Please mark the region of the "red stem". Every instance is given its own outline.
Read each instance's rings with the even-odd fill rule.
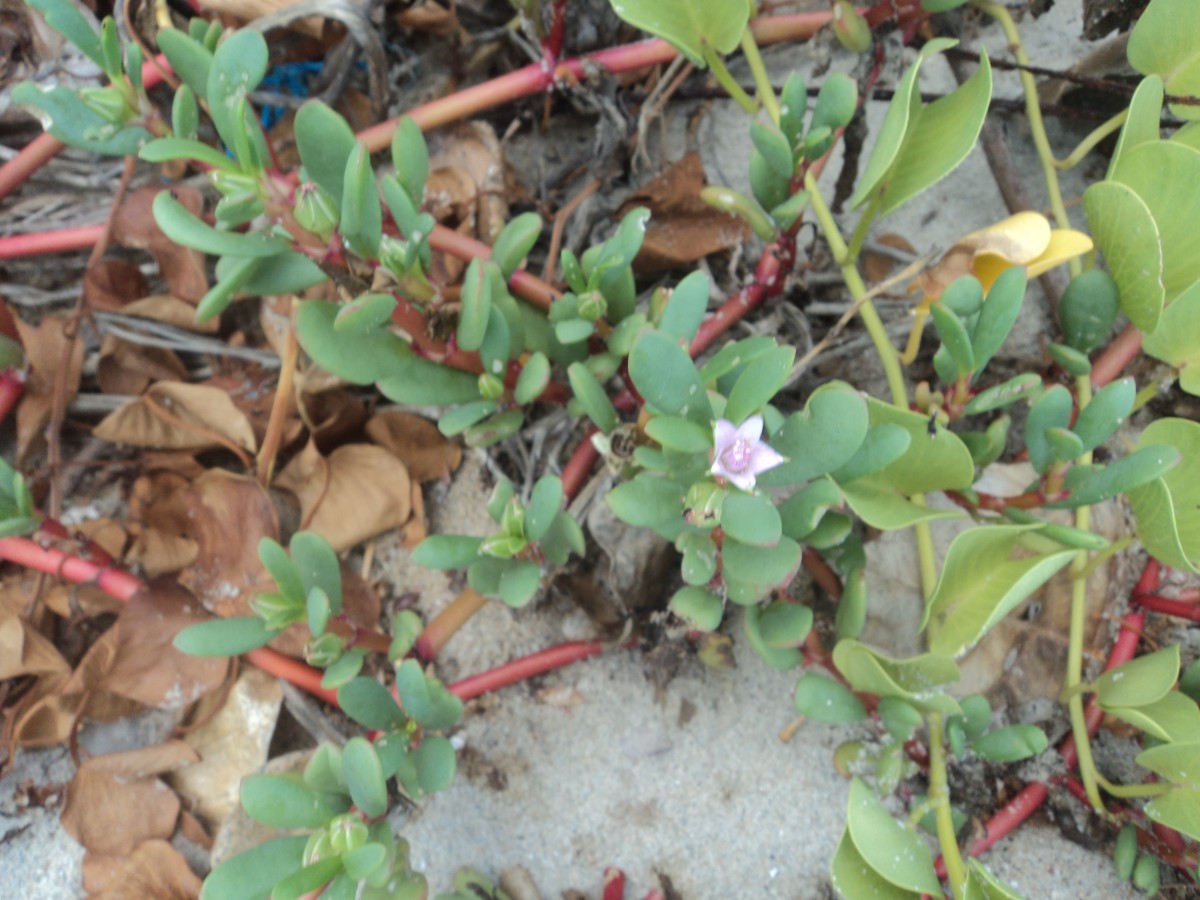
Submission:
[[[1155,595],[1138,595],[1133,598],[1133,603],[1142,609],[1149,611],[1173,616],[1195,622],[1200,622],[1200,604],[1166,598]]]
[[[604,872],[602,895],[601,900],[624,900],[625,895],[626,879],[623,871],[614,867],[607,867]]]
[[[0,422],[5,421],[22,395],[24,387],[24,378],[19,371],[10,369],[0,372]]]
[[[1143,340],[1142,332],[1130,323],[1101,354],[1092,366],[1091,380],[1094,387],[1101,388],[1116,379],[1140,352]]]
[[[566,643],[522,657],[482,673],[462,680],[450,686],[450,690],[464,701],[469,700],[489,692],[599,654],[604,651],[604,645],[598,642],[579,642]]]

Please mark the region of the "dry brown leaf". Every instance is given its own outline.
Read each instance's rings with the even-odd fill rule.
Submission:
[[[84,355],[84,346],[80,337],[69,338],[66,332],[67,318],[60,316],[47,316],[37,327],[18,321],[17,326],[30,367],[30,374],[16,412],[17,432],[17,460],[22,460],[33,447],[44,439],[44,431],[51,415],[55,382],[61,375],[65,380],[65,401],[68,405],[78,392]]]
[[[228,373],[217,375],[203,382],[203,386],[216,388],[224,392],[251,425],[256,441],[261,442],[266,433],[274,402],[278,373],[254,366],[235,373]],[[282,438],[284,447],[297,438],[303,429],[303,425],[296,413],[294,403],[290,403],[284,419]]]
[[[250,614],[249,601],[258,593],[272,589],[273,583],[258,558],[257,547],[263,537],[280,538],[278,520],[269,496],[255,479],[219,470],[210,470],[195,481],[187,493],[191,536],[197,543],[198,551],[195,559],[179,576],[180,582],[191,589],[207,609],[219,616],[238,616]]]
[[[158,227],[151,208],[154,198],[164,187],[146,186],[130,192],[117,210],[112,223],[112,240],[124,247],[150,250],[158,263],[161,274],[173,295],[192,304],[198,303],[208,289],[203,254],[172,242]],[[168,189],[183,206],[195,215],[200,215],[203,209],[203,198],[198,190],[184,185],[176,185]]]
[[[502,147],[492,127],[484,121],[469,121],[440,132],[431,149],[430,164],[430,184],[438,185],[435,176],[439,171],[454,172],[453,178],[458,183],[465,176],[466,182],[455,191],[450,189],[448,183],[437,190],[449,189],[455,204],[470,204],[469,216],[475,223],[472,227],[473,234],[490,246],[508,219],[505,176],[506,168]],[[440,197],[428,186],[426,192],[427,201],[438,207]],[[464,222],[466,210],[458,209],[458,220]]]
[[[225,16],[229,16],[241,22],[248,22],[268,15],[296,4],[300,0],[201,0],[200,6],[205,9]],[[298,19],[288,23],[288,29],[301,31],[319,39],[324,31],[326,20],[318,16],[311,16],[303,19]]]
[[[83,296],[91,310],[114,311],[122,310],[126,305],[147,295],[150,290],[148,282],[134,261],[123,259],[103,259],[85,269],[83,280]]]
[[[90,618],[106,614],[117,614],[124,606],[123,602],[107,594],[93,584],[75,585],[57,583],[48,587],[43,596],[43,602],[47,608],[64,619],[70,620],[79,615]]]
[[[403,463],[382,447],[363,444],[347,445],[337,449],[327,458],[321,457],[311,442],[279,475],[275,486],[293,492],[300,500],[304,526],[322,535],[340,552],[369,538],[407,522],[411,513],[411,492],[409,475]]]
[[[396,16],[396,23],[409,31],[423,32],[441,38],[455,37],[463,31],[453,9],[448,9],[431,0],[418,0],[420,1],[399,12]]]
[[[404,527],[402,545],[410,549],[415,547],[428,536],[428,530],[422,489],[420,483],[414,479],[412,483],[412,515]]]
[[[93,757],[83,762],[67,790],[61,820],[65,830],[91,852],[123,856],[130,855],[143,841],[169,838],[173,832],[180,808],[180,799],[156,776],[198,761],[196,753],[182,741],[171,741],[163,744],[136,750]]]
[[[166,294],[146,296],[130,303],[121,311],[126,315],[137,316],[195,332],[213,334],[219,330],[220,322],[218,317],[211,318],[202,323],[196,321],[196,312],[194,306],[176,297]]]
[[[897,265],[898,261],[894,256],[876,250],[866,249],[862,255],[863,274],[869,284],[876,284],[881,282],[891,274]],[[899,234],[887,233],[879,236],[875,239],[875,243],[901,251],[914,257],[918,255],[909,241]]]
[[[89,853],[83,859],[83,883],[92,900],[192,900],[199,897],[202,882],[191,870],[187,861],[170,843],[159,838],[142,842],[129,857]]]
[[[128,523],[132,541],[127,557],[129,562],[139,565],[152,577],[178,571],[191,563],[197,557],[198,545],[192,533],[191,507],[188,501],[191,477],[171,471],[152,471],[136,480],[130,493]]]
[[[404,463],[411,478],[420,482],[448,478],[458,468],[462,458],[462,451],[459,445],[443,436],[433,422],[416,415],[397,409],[388,409],[374,415],[365,426],[366,435],[375,443],[389,450]]]
[[[646,206],[652,212],[641,249],[634,262],[635,271],[646,274],[681,268],[709,255],[738,246],[750,237],[749,226],[738,217],[719,211],[699,198],[700,190],[708,184],[699,154],[690,152],[632,195],[615,215],[619,218],[637,206]]]
[[[59,653],[52,642],[44,637],[25,620],[14,615],[0,617],[0,681],[25,675],[63,675],[70,667]]]
[[[86,520],[75,526],[75,530],[92,542],[114,559],[122,559],[128,540],[128,535],[123,525],[108,517]]]
[[[364,424],[369,420],[366,407],[362,400],[342,388],[304,396],[304,418],[316,446],[321,452],[326,453],[343,444],[362,437]]]
[[[187,368],[176,354],[170,349],[137,344],[108,334],[102,341],[97,371],[97,380],[102,391],[107,394],[131,396],[141,394],[153,381],[181,381],[187,377]]]
[[[252,454],[256,448],[254,433],[249,421],[224,391],[216,387],[175,382],[161,382],[152,386],[144,395],[121,406],[96,426],[93,434],[105,440],[142,447],[197,450],[232,445]]]

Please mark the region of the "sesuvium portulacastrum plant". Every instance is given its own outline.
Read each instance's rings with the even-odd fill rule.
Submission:
[[[1056,227],[1030,212],[966,236],[925,278],[909,353],[892,347],[856,264],[870,226],[950,173],[975,146],[992,94],[988,59],[954,92],[926,104],[917,86],[921,65],[956,42],[928,39],[899,81],[851,201],[860,216],[846,239],[818,187],[817,169],[860,104],[853,80],[829,74],[812,100],[796,74],[775,95],[749,26],[754,4],[727,0],[613,0],[617,13],[709,70],[751,115],[750,197],[722,186],[705,189],[705,200],[744,219],[767,245],[756,276],[737,301],[745,307],[781,291],[801,224],[813,222],[826,241],[882,362],[890,396],[878,399],[836,380],[821,385],[796,410],[776,397],[803,360],[770,336],[745,337],[696,360],[730,319],[708,316],[709,282],[700,272],[640,299],[631,266],[643,240],[647,212],[631,211],[606,241],[560,259],[566,289],[560,295],[519,268],[542,233],[536,214],[514,217],[487,253],[445,235],[423,209],[428,157],[421,130],[408,118],[394,125],[389,164],[378,174],[367,146],[329,106],[310,101],[294,119],[300,169],[279,173],[248,97],[268,69],[268,48],[258,33],[192,20],[189,32],[160,31],[159,44],[181,81],[166,117],[143,94],[137,47],[122,47],[110,20],[97,35],[67,0],[33,2],[109,76],[111,86],[75,92],[21,85],[13,97],[47,114],[57,137],[103,153],[135,153],[148,162],[186,161],[206,171],[219,198],[211,226],[163,191],[153,205],[156,222],[171,239],[216,258],[217,281],[197,309],[201,319],[218,315],[237,298],[298,293],[333,280],[338,299],[295,299],[294,339],[320,367],[400,403],[441,406],[440,430],[482,448],[516,435],[537,403],[559,402],[591,422],[589,441],[619,478],[605,500],[617,517],[675,543],[681,584],[668,606],[701,641],[733,616],[758,656],[781,671],[804,667],[814,613],[789,590],[807,554],[831,567],[842,587],[829,674],[806,668],[797,681],[794,704],[810,720],[875,723],[873,739],[841,748],[835,763],[852,777],[846,828],[832,865],[833,883],[846,897],[944,895],[923,826],[934,832],[954,898],[1017,896],[958,848],[962,818],[949,799],[947,764],[971,754],[998,764],[1026,759],[1046,749],[1046,735],[1030,725],[996,726],[985,698],[955,695],[959,658],[1055,573],[1069,567],[1074,581],[1065,696],[1084,787],[1098,811],[1103,797],[1142,798],[1147,818],[1200,841],[1200,708],[1179,681],[1180,649],[1171,645],[1086,681],[1083,661],[1084,579],[1115,547],[1090,529],[1089,506],[1126,495],[1142,545],[1169,566],[1200,573],[1200,424],[1170,417],[1149,424],[1135,444],[1110,439],[1155,390],[1117,376],[1140,341],[1193,394],[1200,393],[1200,261],[1194,237],[1200,204],[1200,108],[1193,103],[1200,69],[1200,7],[1191,0],[1152,0],[1129,40],[1129,62],[1145,76],[1128,108],[1081,145],[1120,131],[1109,173],[1082,197],[1091,236],[1070,229],[1055,172],[1083,157],[1052,158],[1030,74],[1021,75]],[[256,618],[212,623],[184,633],[185,649],[224,656],[257,648],[289,624],[309,627],[308,656],[349,715],[381,736],[318,751],[302,778],[253,776],[243,788],[243,805],[261,821],[310,829],[227,863],[208,878],[206,897],[296,897],[325,886],[323,897],[425,897],[424,881],[407,870],[405,847],[382,825],[391,777],[412,797],[447,785],[455,757],[442,732],[457,721],[462,705],[408,656],[420,624],[405,613],[393,625],[386,683],[361,674],[367,654],[331,627],[341,604],[336,557],[316,537],[299,534],[289,550],[267,542],[259,551],[278,588],[255,603]],[[525,496],[502,480],[487,507],[497,529],[487,537],[432,535],[414,553],[423,565],[465,570],[473,590],[519,608],[535,598],[548,571],[584,549],[583,531],[564,505],[574,488],[548,473]],[[926,653],[894,660],[859,640],[867,614],[865,528],[914,531],[925,606]],[[1029,276],[1064,263],[1071,271],[1047,368],[998,379],[989,367],[1021,313]],[[1142,764],[1157,781],[1123,786],[1104,781],[1091,756],[1084,697],[1143,734]],[[1028,63],[1008,11],[990,0],[913,0],[892,11],[910,31],[932,14],[970,4],[1002,26],[1018,62]],[[1031,481],[1018,497],[991,497],[973,487],[988,465],[1026,457]],[[910,389],[903,376],[927,320],[936,331],[935,380]],[[836,34],[862,52],[880,18],[838,0]],[[4,473],[9,529],[25,530],[34,513],[16,473]],[[1158,863],[1136,860],[1125,831],[1117,845],[1118,869],[1149,892]],[[432,250],[471,258],[456,293],[432,277]],[[971,521],[937,560],[929,524],[942,518]],[[749,62],[757,97],[730,76],[723,58],[740,47]],[[884,804],[903,779],[924,778],[927,791],[905,791],[905,824]],[[1162,138],[1163,107],[1189,124]],[[1108,343],[1119,315],[1129,319],[1128,338]],[[957,509],[926,505],[933,492],[947,492]],[[202,109],[215,129],[216,145],[201,140]],[[916,737],[929,751],[919,763],[906,751]],[[1012,436],[1010,412],[1021,407],[1024,429]],[[1072,510],[1072,525],[1045,514]]]

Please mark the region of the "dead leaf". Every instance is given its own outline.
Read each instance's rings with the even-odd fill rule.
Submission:
[[[412,480],[412,515],[404,527],[402,545],[410,549],[414,548],[428,536],[428,530],[423,493],[420,482]]]
[[[186,367],[176,354],[170,349],[137,344],[108,334],[102,341],[97,371],[97,380],[102,391],[108,394],[130,396],[141,394],[153,381],[180,381],[186,378],[188,373]]]
[[[161,382],[150,387],[144,395],[121,406],[97,425],[94,434],[104,440],[141,447],[198,450],[232,446],[253,453],[256,448],[254,433],[249,421],[224,391],[216,387],[175,382]]]
[[[182,741],[177,740],[150,747],[93,757],[83,762],[67,790],[61,820],[64,829],[91,852],[123,856],[130,855],[143,841],[169,838],[173,832],[180,808],[180,799],[156,776],[198,761],[196,753]]]
[[[304,418],[316,447],[323,453],[330,452],[338,446],[361,437],[368,418],[366,407],[362,400],[344,389],[335,389],[304,397]]]
[[[310,440],[304,451],[297,455],[279,475],[275,483],[277,487],[290,491],[300,499],[304,527],[323,535],[339,552],[406,522],[412,513],[410,479],[405,465],[388,451],[375,445],[357,444],[341,446],[327,458],[322,457]]]
[[[187,494],[192,478],[172,471],[152,471],[136,480],[130,493],[128,523],[132,541],[127,557],[128,561],[142,567],[150,577],[181,570],[196,558],[199,546],[192,533],[192,516]]]
[[[142,842],[129,857],[89,853],[83,859],[83,884],[92,900],[192,900],[200,895],[201,881],[192,871],[184,856],[165,840],[155,839]]]
[[[201,384],[207,387],[217,388],[225,393],[250,424],[256,440],[260,443],[266,432],[274,403],[278,373],[255,366],[239,367],[235,370],[214,376]],[[298,437],[303,429],[303,424],[298,417],[292,403],[285,416],[282,435],[282,446],[286,446]]]
[[[172,242],[158,227],[151,208],[155,196],[166,188],[189,211],[198,216],[203,212],[203,198],[199,191],[192,187],[177,184],[169,188],[146,186],[128,193],[113,218],[111,236],[113,241],[127,248],[150,250],[159,265],[160,273],[174,296],[193,304],[198,303],[209,288],[202,254]]]
[[[106,614],[117,614],[125,607],[123,602],[107,594],[95,585],[88,584],[78,585],[69,585],[58,583],[49,586],[43,596],[43,602],[47,608],[64,619],[70,620],[79,615],[90,618]]]
[[[123,525],[108,517],[101,517],[96,519],[90,519],[79,523],[75,530],[92,542],[114,559],[121,559],[128,541],[128,535]]]
[[[262,538],[280,539],[277,515],[267,493],[254,478],[214,469],[207,472],[195,481],[186,494],[186,502],[189,510],[190,536],[197,544],[197,557],[179,576],[180,582],[191,589],[208,610],[220,617],[250,615],[249,601],[258,593],[272,589],[273,583],[258,558],[257,547]]]
[[[508,219],[505,176],[506,168],[502,146],[490,124],[480,121],[469,121],[439,132],[438,137],[431,148],[430,163],[430,185],[426,191],[427,202],[437,209],[442,203],[441,191],[448,192],[454,207],[469,207],[469,213],[463,208],[457,209],[459,222],[472,219],[471,233],[491,246]],[[449,178],[457,185],[451,189]],[[456,227],[449,222],[442,222],[450,227]]]
[[[197,322],[195,307],[181,299],[168,294],[146,296],[125,306],[122,312],[126,315],[137,316],[194,332],[213,334],[219,330],[220,322],[218,317],[211,318],[202,323]]]
[[[432,0],[421,0],[396,14],[396,22],[400,27],[417,32],[423,32],[439,38],[452,38],[463,32],[454,10],[445,8]]]
[[[411,478],[419,482],[449,478],[461,463],[462,451],[458,444],[444,437],[433,422],[402,410],[393,408],[379,412],[368,421],[365,427],[366,434],[375,443],[389,450],[404,463]]]
[[[105,311],[120,311],[129,303],[144,297],[150,292],[149,283],[135,262],[124,259],[102,259],[85,270],[83,280],[83,296],[90,309]]]
[[[889,276],[895,268],[898,262],[897,258],[885,252],[869,249],[865,249],[862,255],[863,274],[869,284],[877,284]],[[913,257],[918,255],[908,240],[899,234],[887,233],[876,237],[875,242],[880,245],[901,251]]]
[[[27,675],[41,675],[64,674],[70,667],[58,652],[53,643],[43,636],[24,619],[13,614],[0,618],[0,681]]]
[[[652,274],[685,267],[707,256],[739,245],[750,237],[750,227],[740,218],[720,211],[701,200],[699,193],[708,184],[699,154],[691,151],[631,196],[616,214],[618,219],[636,206],[645,206],[651,213],[642,247],[634,262],[635,271],[641,274]]]
[[[56,380],[62,376],[65,389],[65,401],[68,405],[78,392],[84,356],[84,344],[78,336],[68,337],[66,330],[68,321],[65,316],[47,316],[37,327],[18,321],[17,326],[30,367],[30,374],[16,412],[17,432],[17,460],[22,460],[33,447],[44,439],[44,431],[50,419]]]

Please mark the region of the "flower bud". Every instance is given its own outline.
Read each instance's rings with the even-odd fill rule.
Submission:
[[[345,649],[345,641],[343,637],[332,632],[328,632],[310,640],[305,647],[305,657],[309,665],[319,668],[327,668],[337,661],[342,655]]]
[[[271,630],[281,630],[294,623],[305,620],[306,612],[303,602],[298,603],[278,593],[257,595],[249,604],[254,613],[262,618],[267,628]]]
[[[297,221],[304,229],[327,240],[339,224],[340,215],[329,194],[314,183],[305,183],[297,190],[294,214]],[[383,249],[381,243],[381,255]]]
[[[478,388],[482,398],[486,400],[498,400],[504,396],[505,388],[503,380],[496,375],[484,372],[478,377]]]
[[[719,524],[722,506],[727,491],[711,481],[701,481],[693,484],[689,490],[685,502],[685,515],[689,523],[699,528],[712,528]]]
[[[349,813],[335,817],[329,824],[328,832],[332,849],[339,855],[345,855],[365,845],[369,838],[369,829],[359,816]]]
[[[833,11],[833,29],[838,40],[848,50],[855,53],[862,53],[870,47],[872,38],[870,27],[865,18],[859,14],[850,0],[836,0]]]
[[[607,302],[599,290],[585,292],[578,297],[578,316],[585,320],[595,322],[604,316],[607,311]]]
[[[134,112],[123,95],[115,87],[85,87],[80,92],[80,98],[88,108],[99,115],[107,122],[114,124],[123,124]]]

